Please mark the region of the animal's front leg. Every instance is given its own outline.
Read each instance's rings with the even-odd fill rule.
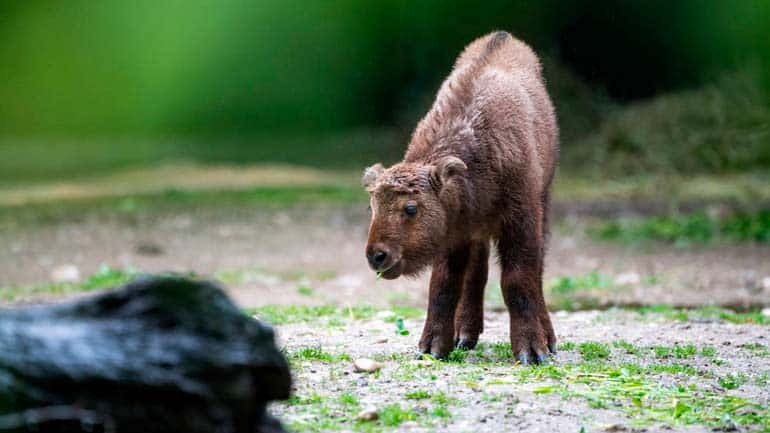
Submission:
[[[468,247],[464,246],[454,250],[434,263],[430,283],[428,313],[421,339],[418,347],[422,353],[428,353],[437,358],[445,358],[454,347],[454,317],[459,298],[468,261]]]
[[[455,315],[455,344],[457,348],[469,350],[475,348],[478,342],[479,336],[483,331],[483,314],[484,292],[488,276],[489,245],[487,241],[477,241],[472,244],[470,258],[468,262],[460,298]]]

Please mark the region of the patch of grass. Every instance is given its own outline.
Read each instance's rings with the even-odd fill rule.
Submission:
[[[770,317],[763,314],[760,310],[756,310],[745,312],[737,312],[713,306],[707,306],[694,309],[684,309],[661,305],[642,307],[635,310],[643,317],[660,315],[667,319],[686,322],[691,321],[718,320],[738,324],[755,324],[766,325],[770,324]]]
[[[579,290],[592,289],[601,289],[611,287],[614,281],[611,278],[601,275],[598,270],[594,270],[583,276],[564,276],[556,278],[549,287],[551,292],[555,294],[565,294],[572,293]]]
[[[606,344],[595,342],[586,342],[578,344],[578,350],[582,356],[585,361],[591,361],[609,358],[610,354],[610,348]]]
[[[430,413],[432,416],[440,418],[450,418],[451,414],[447,407],[443,404],[439,404],[439,405],[434,406]]]
[[[604,222],[589,228],[589,234],[596,239],[607,241],[620,241],[631,243],[654,240],[673,243],[682,246],[715,242],[756,242],[763,243],[770,242],[770,209],[764,209],[754,212],[741,212],[722,217],[714,216],[701,211],[685,215],[679,215],[633,219],[623,219]]]
[[[652,374],[668,373],[669,374],[683,374],[693,376],[698,374],[697,370],[693,367],[685,364],[674,363],[670,364],[651,364],[646,366],[642,371],[643,373]]]
[[[566,202],[586,202],[595,201],[620,203],[637,200],[648,200],[660,202],[662,198],[668,203],[675,205],[681,203],[764,203],[770,201],[770,191],[766,186],[770,179],[767,170],[758,170],[742,173],[709,174],[705,175],[659,173],[649,172],[633,176],[627,174],[607,180],[605,173],[595,177],[587,176],[573,171],[561,164],[559,174],[555,179],[554,190],[555,200]]]
[[[319,186],[264,186],[241,190],[215,190],[195,191],[169,190],[159,193],[138,194],[115,197],[86,198],[15,206],[0,206],[0,226],[16,227],[22,221],[26,224],[48,224],[80,218],[83,214],[108,216],[112,218],[151,213],[155,214],[220,207],[237,209],[257,206],[269,209],[282,209],[299,204],[316,203],[353,204],[366,202],[366,193],[357,185],[323,185]]]
[[[755,378],[755,382],[754,380],[755,385],[762,387],[770,386],[770,372],[765,372],[758,374]]]
[[[337,328],[341,328],[346,326],[347,322],[339,318],[335,317],[331,317],[326,321],[326,325],[330,327]]]
[[[454,348],[447,356],[446,361],[448,362],[461,364],[465,362],[468,355],[470,351],[462,350],[464,349]]]
[[[351,393],[344,393],[340,395],[339,400],[343,405],[348,406],[358,406],[359,403],[357,397]]]
[[[379,417],[382,423],[386,426],[394,427],[400,425],[406,421],[415,421],[418,417],[417,413],[411,409],[403,408],[398,404],[391,404],[382,408],[379,414]]]
[[[276,325],[295,323],[304,323],[313,321],[323,317],[327,317],[337,315],[339,311],[338,307],[332,305],[316,306],[288,305],[267,305],[260,307],[246,309],[247,313],[255,316],[261,319]]]
[[[50,283],[30,286],[14,287],[4,287],[0,288],[0,300],[10,302],[21,299],[44,295],[63,295],[89,291],[118,287],[132,280],[141,274],[131,268],[123,269],[113,268],[103,264],[97,272],[89,276],[80,282],[74,283]]]
[[[359,320],[370,319],[383,310],[370,306],[359,306],[345,307],[333,305],[312,306],[292,305],[267,305],[259,307],[245,309],[247,313],[276,325],[299,323],[312,323],[324,318],[331,320]],[[411,307],[393,307],[394,315],[385,321],[395,321],[397,317],[412,318],[422,317],[423,310]]]
[[[304,347],[292,352],[288,353],[287,356],[290,360],[317,361],[329,363],[352,361],[351,355],[345,354],[331,354],[325,351],[320,347],[317,346],[313,347]]]
[[[255,267],[250,268],[234,269],[223,270],[216,273],[215,278],[229,285],[238,285],[257,282],[267,283],[269,284],[277,282],[298,282],[298,293],[303,294],[314,291],[308,284],[308,279],[315,279],[321,281],[328,280],[330,275],[334,275],[334,271],[322,270],[311,272],[307,272],[304,270],[284,270],[276,271]]]
[[[312,296],[314,293],[314,289],[310,287],[306,286],[300,286],[297,288],[297,292],[301,295],[306,296]]]
[[[641,349],[628,342],[624,340],[619,340],[614,342],[613,341],[613,346],[617,348],[621,349],[626,353],[632,355],[641,355]]]
[[[439,392],[434,394],[432,398],[433,402],[440,404],[456,404],[459,402],[455,399],[450,397],[446,394],[442,392]]]
[[[688,345],[675,345],[673,349],[673,353],[675,358],[681,359],[685,359],[693,357],[697,354],[697,348],[690,344]]]
[[[672,357],[678,359],[686,359],[691,358],[699,354],[709,357],[713,357],[716,352],[712,346],[705,346],[700,350],[692,344],[667,346],[657,345],[653,346],[641,347],[636,346],[624,340],[620,340],[613,343],[613,346],[623,350],[626,354],[638,356],[644,356],[645,352],[652,352],[656,358],[667,358]]]
[[[563,342],[561,343],[557,346],[557,350],[562,351],[566,351],[575,350],[577,347],[576,343],[568,341],[567,342]]]
[[[560,310],[575,310],[599,307],[605,292],[617,289],[613,279],[605,275],[602,275],[598,270],[594,270],[584,275],[561,276],[545,283],[545,289],[547,296],[549,308]]]
[[[499,342],[492,344],[492,351],[497,359],[501,361],[513,359],[513,355],[510,342],[500,343]]]
[[[425,390],[417,390],[415,391],[407,392],[404,397],[408,400],[418,400],[427,399],[431,398],[431,393]]]
[[[770,356],[770,350],[767,346],[757,343],[754,342],[750,343],[742,344],[741,348],[752,352],[753,355],[763,357]]]
[[[730,373],[725,376],[718,378],[718,382],[721,387],[727,390],[731,390],[740,388],[747,380],[746,375],[741,373],[735,374]]]
[[[656,358],[666,358],[670,357],[673,352],[673,348],[672,347],[664,346],[652,346],[650,349],[653,351]]]
[[[288,404],[293,405],[312,405],[321,403],[325,399],[319,394],[315,393],[307,396],[293,395],[287,400]]]

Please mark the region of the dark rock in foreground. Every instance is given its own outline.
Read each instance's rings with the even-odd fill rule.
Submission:
[[[158,277],[139,280],[114,291],[67,304],[0,311],[0,431],[77,432],[283,432],[280,424],[266,413],[266,404],[272,400],[289,398],[290,376],[286,360],[275,346],[272,329],[243,314],[215,284],[174,277]]]

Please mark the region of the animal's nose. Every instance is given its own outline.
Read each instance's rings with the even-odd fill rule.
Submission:
[[[388,258],[388,253],[380,249],[374,249],[367,253],[367,258],[372,268],[376,270],[380,269],[386,262]]]

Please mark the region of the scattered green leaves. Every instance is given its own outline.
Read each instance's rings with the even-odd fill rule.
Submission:
[[[405,328],[404,322],[404,318],[402,317],[398,317],[395,319],[396,333],[398,335],[405,336],[410,334],[409,330]]]

